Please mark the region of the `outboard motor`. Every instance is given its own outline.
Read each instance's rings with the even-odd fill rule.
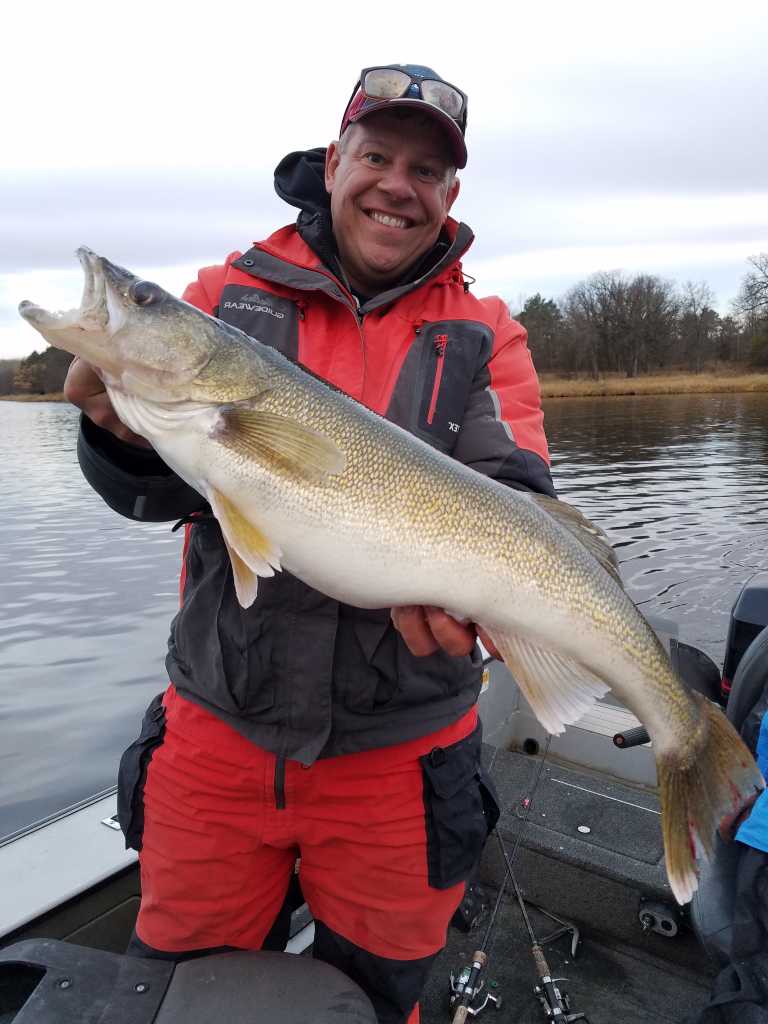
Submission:
[[[55,940],[31,939],[0,950],[0,1022],[11,1024],[98,1024],[107,1020],[122,1024],[210,1024],[219,1020],[225,1024],[298,1024],[309,1020],[316,1024],[376,1024],[376,1016],[368,998],[359,987],[335,967],[306,957],[277,952],[232,952],[210,955],[178,963],[119,955]]]

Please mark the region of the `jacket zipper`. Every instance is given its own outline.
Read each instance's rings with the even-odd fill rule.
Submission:
[[[435,414],[443,370],[448,339],[447,334],[440,334],[435,337],[433,344],[436,352],[436,357],[435,370],[431,398],[427,416],[427,424],[431,425]]]
[[[275,765],[274,787],[275,799],[275,806],[277,810],[282,810],[286,808],[285,781],[285,758],[277,755]]]

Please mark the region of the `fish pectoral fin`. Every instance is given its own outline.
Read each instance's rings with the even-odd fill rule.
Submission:
[[[508,634],[483,626],[515,679],[543,728],[553,735],[562,733],[566,725],[574,723],[588,711],[595,701],[607,693],[611,687],[575,660],[557,653],[517,634]]]
[[[217,440],[234,450],[262,462],[276,462],[295,474],[316,482],[322,482],[329,476],[341,474],[346,464],[345,455],[332,440],[319,432],[291,418],[243,403],[224,407],[221,411],[222,423],[217,432]]]
[[[230,557],[238,600],[243,607],[247,607],[255,601],[258,576],[269,577],[281,569],[282,552],[258,527],[245,517],[237,506],[217,490],[211,488],[208,497],[213,512],[219,522]]]
[[[588,549],[606,571],[623,587],[617,558],[606,534],[600,527],[593,523],[576,508],[564,501],[541,494],[529,494],[529,498]]]

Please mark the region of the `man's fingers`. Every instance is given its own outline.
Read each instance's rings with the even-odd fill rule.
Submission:
[[[75,357],[69,368],[63,389],[65,398],[80,409],[93,423],[124,441],[133,445],[148,448],[152,446],[144,438],[136,434],[123,424],[116,414],[103,382],[93,367],[80,357]]]
[[[392,608],[391,615],[395,627],[400,633],[406,645],[413,654],[418,657],[425,656],[437,650],[438,644],[427,622],[424,608],[420,606],[402,606]]]
[[[750,796],[744,805],[737,810],[726,815],[720,822],[718,827],[718,831],[724,842],[732,842],[740,826],[750,814],[753,806],[756,800],[760,794],[756,792]]]
[[[476,628],[472,623],[463,624],[441,609],[430,606],[402,606],[391,609],[392,620],[410,651],[417,656],[426,656],[441,648],[451,655],[458,657],[470,654],[476,643]],[[477,633],[491,656],[501,660],[499,653],[485,631],[477,628]]]
[[[63,387],[64,396],[70,402],[80,408],[92,397],[101,393],[106,395],[104,384],[91,365],[79,357],[75,357],[69,367]]]
[[[482,627],[477,627],[478,636],[483,645],[491,656],[499,661],[503,661],[502,657],[495,645],[486,632]]]
[[[473,626],[460,623],[446,612],[440,609],[427,606],[425,610],[428,625],[437,644],[450,654],[454,656],[461,656],[469,654],[473,650],[475,643],[475,630]]]

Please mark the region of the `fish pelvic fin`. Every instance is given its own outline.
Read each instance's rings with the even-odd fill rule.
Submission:
[[[541,494],[530,494],[529,498],[590,551],[604,569],[623,587],[616,555],[605,532],[581,513],[577,508],[563,501]]]
[[[228,447],[260,462],[276,463],[296,475],[321,484],[327,477],[340,474],[344,469],[346,462],[345,455],[332,440],[323,434],[291,418],[244,403],[222,407],[221,421],[216,431],[216,439]]]
[[[672,753],[657,756],[657,771],[661,803],[661,819],[667,875],[675,898],[681,904],[688,902],[698,887],[697,858],[709,859],[713,851],[715,834],[722,820],[747,806],[765,784],[752,755],[723,712],[700,694],[693,692],[691,696],[701,708],[701,741],[683,763]]]
[[[246,518],[235,504],[217,490],[211,489],[208,496],[214,514],[219,522],[232,565],[235,588],[241,607],[249,607],[255,599],[257,591],[257,577],[269,577],[281,569],[282,553],[257,526]]]
[[[229,555],[233,573],[233,580],[237,597],[241,607],[248,608],[254,602],[257,595],[258,583],[258,577],[242,559],[225,539],[225,545]]]
[[[573,659],[566,657],[517,634],[506,633],[483,626],[511,672],[543,728],[553,735],[561,734],[567,724],[571,724],[583,716],[597,700],[609,691],[609,685]]]

